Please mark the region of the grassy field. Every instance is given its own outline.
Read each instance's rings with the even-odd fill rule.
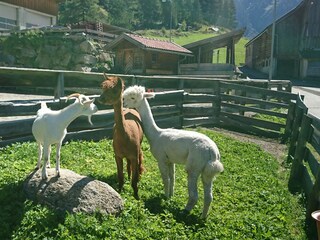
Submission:
[[[0,239],[189,239],[296,239],[307,239],[304,230],[305,211],[301,203],[301,197],[291,195],[287,189],[289,169],[268,153],[264,152],[258,145],[238,141],[221,133],[206,129],[197,129],[197,131],[204,133],[216,142],[220,149],[225,172],[216,179],[213,189],[214,197],[207,221],[201,221],[199,217],[202,209],[202,184],[199,184],[200,190],[198,203],[190,215],[185,216],[181,212],[187,200],[186,176],[183,166],[177,166],[175,196],[169,200],[164,199],[162,183],[156,161],[151,155],[147,141],[143,141],[144,162],[147,171],[143,174],[139,186],[141,200],[135,201],[130,183],[126,180],[124,193],[120,193],[125,202],[124,211],[117,217],[99,214],[59,214],[52,209],[32,202],[25,198],[22,187],[25,179],[34,168],[37,160],[37,147],[34,142],[14,145],[0,150]],[[69,142],[62,147],[61,158],[61,167],[70,169],[82,175],[88,175],[106,182],[117,190],[116,171],[116,166],[113,156],[112,141],[106,139],[99,142]]]
[[[202,29],[202,30],[198,31],[182,32],[172,31],[172,41],[182,46],[186,44],[190,43],[215,36],[219,35],[218,34],[206,31]],[[236,66],[244,65],[243,64],[245,61],[245,45],[249,40],[243,37],[239,41],[235,46],[235,62]],[[162,31],[149,30],[147,31],[140,31],[139,33],[146,36],[166,40],[170,40],[170,34],[168,30]],[[226,48],[221,48],[215,50],[213,58],[213,63],[225,63],[226,55]],[[217,50],[219,50],[219,57],[217,54]]]

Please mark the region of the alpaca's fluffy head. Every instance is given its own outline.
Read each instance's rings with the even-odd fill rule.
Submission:
[[[133,108],[138,109],[140,106],[144,98],[153,98],[155,94],[154,93],[150,93],[145,91],[145,87],[135,85],[128,88],[123,92],[123,102],[125,107],[129,108]]]
[[[102,84],[102,89],[103,91],[98,100],[101,103],[107,105],[112,105],[118,103],[121,99],[121,95],[124,87],[124,83],[122,79],[120,77],[114,76],[106,76],[105,74],[105,79]]]

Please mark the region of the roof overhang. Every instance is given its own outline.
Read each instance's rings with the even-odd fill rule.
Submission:
[[[212,37],[208,38],[198,41],[184,45],[182,46],[192,51],[198,48],[216,49],[230,45],[230,43],[236,43],[240,40],[243,35],[245,31],[245,28],[237,30],[235,30],[227,33]]]

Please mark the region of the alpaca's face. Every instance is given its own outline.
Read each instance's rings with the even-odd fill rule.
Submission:
[[[134,108],[136,109],[140,106],[143,99],[143,95],[144,89],[136,88],[134,87],[130,87],[124,91],[123,96],[123,101],[124,107],[129,108]]]
[[[98,100],[100,103],[108,105],[112,105],[120,101],[121,99],[121,94],[123,90],[124,85],[123,84],[123,80],[122,82],[121,78],[115,77],[109,77],[102,83],[102,87],[103,91]]]

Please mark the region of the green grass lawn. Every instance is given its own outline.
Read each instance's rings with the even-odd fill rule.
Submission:
[[[199,217],[203,207],[202,184],[199,180],[200,191],[199,195],[200,199],[191,214],[186,216],[181,213],[187,200],[187,187],[186,176],[183,166],[177,166],[175,196],[169,200],[164,199],[162,183],[156,161],[149,151],[149,145],[145,138],[143,143],[144,163],[147,171],[143,174],[139,186],[140,201],[133,199],[133,192],[129,182],[125,182],[125,190],[121,194],[125,203],[124,211],[117,217],[100,214],[59,214],[52,209],[32,202],[26,199],[23,192],[23,183],[27,176],[33,171],[37,161],[37,147],[34,142],[14,145],[0,150],[0,239],[189,239],[300,239],[306,239],[304,228],[305,211],[301,203],[301,198],[290,194],[287,189],[289,169],[283,167],[279,161],[253,143],[241,142],[215,131],[203,129],[198,129],[216,142],[220,149],[225,172],[216,178],[213,189],[214,197],[209,215],[206,221],[201,221]],[[117,189],[116,166],[113,156],[112,140],[102,140],[98,142],[69,142],[62,147],[61,156],[61,167],[70,169],[80,174],[91,176],[108,184]]]

